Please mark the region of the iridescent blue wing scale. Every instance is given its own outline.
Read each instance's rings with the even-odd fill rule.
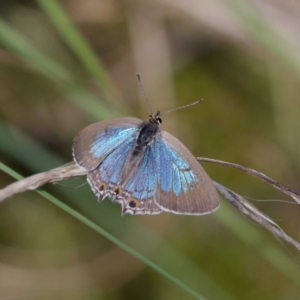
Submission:
[[[128,118],[120,118],[108,120],[92,124],[81,130],[74,140],[73,151],[73,156],[75,161],[79,166],[88,171],[95,169],[106,156],[122,145],[130,138],[135,138],[139,130],[139,127],[142,123],[142,121],[136,118],[126,117]]]
[[[196,159],[183,144],[174,137],[166,132],[160,130],[158,126],[133,118],[119,118],[93,124],[83,129],[74,140],[73,153],[74,159],[77,164],[88,172],[88,181],[100,201],[109,196],[113,201],[122,204],[122,213],[141,214],[155,214],[165,211],[181,214],[200,215],[209,213],[219,208],[219,198],[211,180]]]
[[[125,195],[127,194],[126,203],[121,201],[122,207],[122,213],[141,214],[155,214],[160,213],[163,209],[159,208],[154,200],[155,193],[156,189],[156,182],[155,161],[153,149],[152,147],[148,147],[145,151],[143,155],[139,164],[133,167],[135,171],[129,179],[121,185]]]
[[[143,123],[141,120],[134,118],[119,118],[93,124],[83,129],[74,140],[73,153],[74,160],[79,166],[88,171],[87,179],[99,201],[102,201],[108,195],[113,201],[122,204],[122,213],[141,214],[155,214],[162,211],[153,200],[155,185],[154,158],[152,149],[148,148],[139,159],[137,165],[129,166],[128,158],[135,145],[138,134]],[[129,176],[124,179],[124,170],[133,169]]]
[[[106,157],[96,169],[88,173],[88,180],[94,192],[98,197],[99,201],[101,201],[107,196],[111,197],[113,201],[121,204],[122,208],[122,214],[128,213],[135,214],[156,214],[162,211],[156,204],[153,199],[156,181],[155,182],[154,161],[151,148],[148,148],[141,159],[140,164],[131,167],[134,171],[130,177],[124,182],[122,179],[122,173],[127,162],[127,158],[134,146],[135,140],[130,140],[121,146]]]
[[[219,199],[218,194],[211,180],[196,159],[186,147],[177,139],[165,131],[161,131],[157,135],[153,144],[155,155],[155,163],[157,178],[157,188],[155,196],[155,203],[162,209],[174,213],[181,214],[200,215],[210,213],[219,208]]]

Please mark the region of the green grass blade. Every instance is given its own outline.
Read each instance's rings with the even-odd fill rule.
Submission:
[[[7,23],[0,19],[0,43],[8,49],[19,57],[26,61],[30,65],[35,67],[42,73],[55,82],[59,84],[69,84],[72,82],[72,78],[69,73],[65,70],[58,64],[54,62],[41,53],[24,38],[18,33],[10,27]]]
[[[231,232],[248,245],[250,245],[254,248],[277,270],[291,280],[300,287],[300,282],[299,269],[297,265],[285,252],[281,250],[275,245],[266,240],[263,233],[255,228],[236,212],[226,205],[222,205],[222,209],[219,210],[214,214],[221,223]],[[61,165],[65,162],[57,158],[54,159],[52,155],[45,153],[46,150],[42,148],[37,144],[25,137],[20,131],[15,129],[0,122],[0,135],[2,142],[0,145],[0,150],[32,170],[36,172],[47,169],[51,169],[51,165],[55,167]],[[181,261],[181,264],[188,266],[192,263],[183,257],[165,243],[164,248],[168,254],[166,255],[161,255],[160,263],[162,264],[165,257],[172,256],[175,261]],[[105,218],[105,213],[101,218],[111,230],[115,227],[119,228],[125,224],[116,225],[116,220],[113,221],[115,226],[110,226],[110,218]],[[153,233],[146,229],[143,230],[147,236],[151,236],[151,240],[157,240]],[[18,145],[22,144],[22,156],[20,156]],[[203,276],[197,269],[192,272],[198,272],[197,276]],[[42,154],[45,159],[36,159]],[[205,284],[214,284],[207,279]],[[220,290],[219,294],[226,293]],[[13,139],[8,135],[12,133]],[[231,299],[231,295],[226,298]],[[188,267],[192,270],[192,266]],[[44,153],[40,154],[41,150]],[[68,197],[71,195],[65,195]]]
[[[91,75],[100,88],[105,91],[109,94],[112,87],[112,85],[106,73],[106,72],[99,59],[93,52],[79,32],[65,13],[58,2],[55,0],[36,0],[56,27],[74,53],[75,53],[82,63],[86,69]]]
[[[86,90],[78,85],[76,81],[71,74],[57,63],[39,51],[24,37],[11,28],[7,23],[0,19],[0,43],[25,62],[56,83],[58,87],[68,98],[87,112],[97,120],[110,118],[116,116],[116,113],[109,107],[100,102],[96,97]]]
[[[184,281],[189,277],[189,286],[193,289],[198,289],[200,281],[202,288],[202,292],[210,295],[215,299],[234,300],[235,298],[229,293],[223,289],[204,271],[191,260],[165,241],[152,230],[135,218],[120,218],[118,209],[112,205],[108,205],[103,209],[99,209],[99,204],[92,198],[87,204],[81,200],[89,197],[93,197],[88,188],[79,189],[75,194],[73,189],[62,188],[56,185],[50,187],[68,200],[68,203],[81,212],[91,220],[100,225],[104,225],[109,231],[117,237],[122,237],[123,240],[141,253],[148,254],[144,249],[151,249],[160,245],[159,256],[154,255],[155,263],[167,269],[177,277]],[[2,142],[0,145],[0,151],[34,173],[42,172],[64,164],[67,162],[56,155],[16,128],[0,121],[0,138]],[[136,237],[133,241],[130,237],[132,235]],[[22,151],[20,152],[20,145],[22,145]],[[132,232],[129,237],[127,232]]]
[[[198,293],[170,274],[147,258],[112,235],[107,231],[78,212],[62,202],[47,192],[39,190],[35,191],[55,205],[75,218],[87,226],[103,236],[119,247],[121,248],[159,273],[166,278],[195,298],[201,300],[207,300]],[[0,162],[0,169],[16,179],[19,180],[23,178],[22,176],[7,166]]]

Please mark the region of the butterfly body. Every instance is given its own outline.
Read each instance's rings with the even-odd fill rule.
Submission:
[[[140,127],[137,138],[136,137],[136,142],[132,149],[132,150],[128,155],[125,163],[124,164],[124,168],[122,171],[122,178],[120,181],[120,185],[125,185],[126,179],[130,179],[131,175],[135,170],[132,166],[139,165],[141,160],[142,160],[147,147],[149,147],[153,141],[154,138],[159,131],[159,127],[158,124],[153,123],[149,122],[143,122]]]
[[[73,149],[73,156],[76,163],[88,172],[88,181],[100,202],[108,195],[113,201],[122,204],[122,213],[139,214],[155,214],[165,211],[181,214],[199,215],[210,213],[219,207],[218,195],[210,179],[195,158],[183,144],[171,135],[159,128],[161,121],[159,113],[148,116],[148,121],[142,121],[138,119],[129,117],[109,120],[93,124],[85,128],[75,137]]]

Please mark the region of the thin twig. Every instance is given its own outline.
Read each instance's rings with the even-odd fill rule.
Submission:
[[[23,192],[27,190],[33,190],[47,183],[51,183],[76,177],[82,176],[87,174],[87,172],[79,168],[74,162],[68,164],[52,170],[34,175],[20,180],[0,190],[0,202],[14,195],[14,194]],[[219,193],[227,200],[237,208],[238,208],[240,212],[249,217],[257,223],[271,232],[276,238],[280,238],[291,244],[299,250],[300,250],[300,244],[285,233],[278,224],[277,224],[251,204],[243,197],[216,182],[214,184]],[[259,178],[267,182],[276,188],[292,197],[296,201],[300,204],[300,194],[281,184],[270,178],[264,174],[251,169],[249,169],[239,165],[217,160],[205,158],[200,158],[196,158],[201,161],[210,162],[232,167],[245,172],[251,175]]]
[[[207,162],[219,164],[231,167],[242,171],[258,178],[270,184],[277,189],[293,198],[299,205],[300,203],[300,193],[297,192],[276,181],[262,173],[252,169],[247,168],[237,164],[222,161],[213,159],[206,158],[196,157],[198,161],[202,161]]]

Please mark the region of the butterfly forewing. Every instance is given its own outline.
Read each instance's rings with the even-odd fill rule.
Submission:
[[[136,118],[126,117],[128,118],[118,118],[92,124],[81,130],[74,140],[73,151],[73,156],[76,163],[87,171],[95,169],[108,154],[112,152],[125,142],[130,138],[135,138],[138,128],[142,121]]]
[[[159,207],[167,211],[180,214],[190,214],[199,215],[209,213],[215,210],[219,207],[219,199],[218,194],[211,180],[196,159],[186,147],[177,139],[165,131],[156,136],[154,145],[156,163],[157,181],[156,201]]]

